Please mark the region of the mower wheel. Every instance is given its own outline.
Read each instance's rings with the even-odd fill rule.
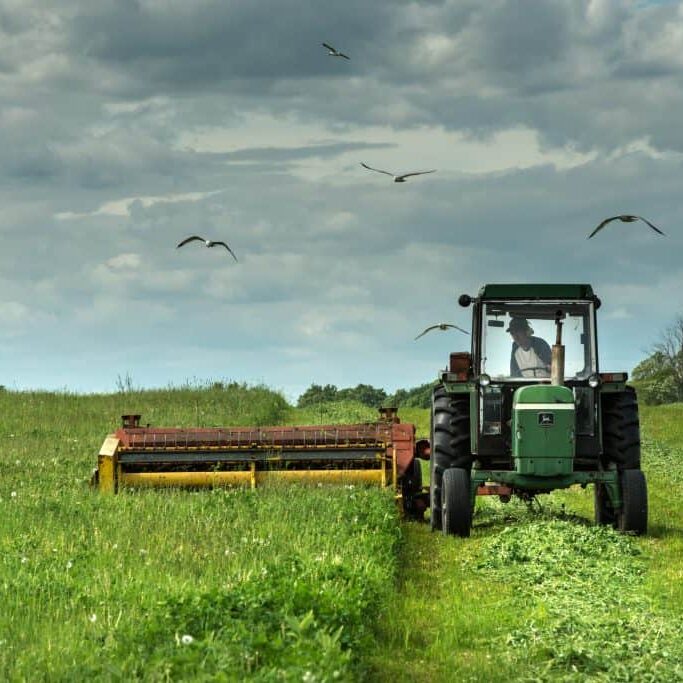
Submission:
[[[622,492],[622,508],[617,517],[617,527],[620,531],[634,533],[638,535],[646,533],[648,520],[648,505],[647,486],[644,473],[637,469],[628,469],[622,471],[620,476]]]
[[[601,399],[603,432],[603,466],[607,468],[613,462],[619,470],[636,470],[640,468],[640,437],[638,403],[635,390],[631,387],[625,387],[624,391],[603,394]]]
[[[430,437],[431,450],[430,461],[430,525],[433,531],[442,529],[442,479],[445,471],[451,467],[461,468],[469,472],[472,465],[472,458],[470,446],[470,430],[469,395],[458,395],[448,394],[443,386],[436,386],[433,392]]]
[[[597,482],[594,487],[594,502],[595,524],[599,526],[616,526],[616,516],[608,495],[606,485]]]
[[[462,537],[469,537],[472,523],[472,512],[470,482],[470,472],[462,468],[450,468],[443,473],[442,486],[442,526],[444,535],[456,535]]]

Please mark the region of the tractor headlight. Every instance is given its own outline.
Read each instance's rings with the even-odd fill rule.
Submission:
[[[600,379],[599,375],[595,374],[593,374],[589,376],[588,381],[588,385],[592,388],[597,388],[600,384]]]
[[[491,379],[489,375],[484,373],[480,375],[478,379],[480,386],[485,387],[486,387],[490,385]]]

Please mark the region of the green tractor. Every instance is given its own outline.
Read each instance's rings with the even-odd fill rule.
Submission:
[[[459,297],[460,306],[473,308],[471,353],[451,353],[450,362],[433,391],[430,442],[430,489],[431,527],[448,535],[470,536],[476,495],[497,495],[506,503],[514,494],[531,503],[537,495],[574,485],[594,485],[595,523],[637,534],[646,533],[648,512],[646,479],[640,468],[640,440],[637,398],[633,388],[626,385],[627,373],[599,373],[596,316],[600,301],[588,284],[490,284],[482,287],[476,299],[465,294]]]

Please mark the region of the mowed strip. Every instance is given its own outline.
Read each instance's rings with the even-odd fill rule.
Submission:
[[[665,411],[645,410],[643,416],[645,439],[643,459],[650,486],[651,510],[650,535],[637,539],[592,526],[592,490],[559,491],[542,499],[543,511],[512,502],[507,507],[492,501],[479,501],[473,534],[469,540],[445,538],[415,524],[406,524],[401,573],[400,598],[393,603],[374,662],[374,681],[505,681],[546,680],[569,681],[682,681],[683,642],[682,545],[683,514],[678,503],[683,493],[683,449],[678,438],[671,437],[668,444],[649,440],[649,434],[666,431],[666,422],[677,420],[683,425],[683,405]]]

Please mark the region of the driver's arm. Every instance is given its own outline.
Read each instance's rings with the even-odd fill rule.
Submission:
[[[516,343],[513,343],[511,352],[510,369],[510,377],[521,377],[522,374],[515,357],[515,352],[517,348]]]
[[[543,339],[539,337],[535,337],[533,341],[534,350],[543,363],[550,369],[552,362],[552,354],[551,349],[547,342]]]

